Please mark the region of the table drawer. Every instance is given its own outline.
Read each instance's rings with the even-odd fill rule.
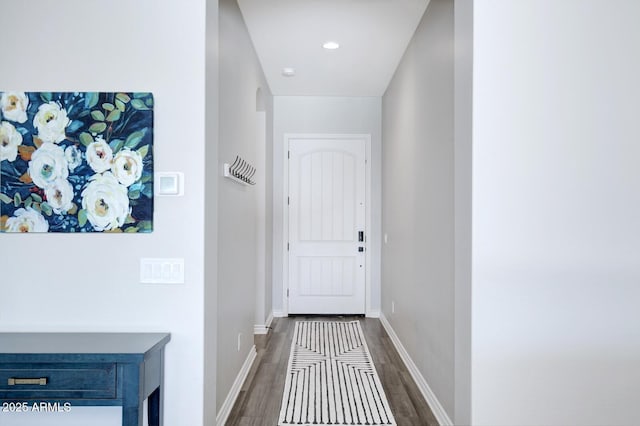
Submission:
[[[0,399],[37,399],[41,400],[52,399],[112,399],[116,397],[116,365],[109,363],[82,364],[44,363],[36,364],[0,364]]]

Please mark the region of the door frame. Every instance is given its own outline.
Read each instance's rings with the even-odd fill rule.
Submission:
[[[283,195],[282,206],[283,210],[282,255],[282,275],[283,279],[282,288],[282,296],[283,316],[289,316],[289,302],[287,294],[289,287],[289,252],[287,246],[289,239],[289,210],[288,206],[289,186],[289,147],[291,139],[334,139],[338,140],[352,139],[365,141],[365,196],[366,200],[365,221],[365,315],[368,315],[371,310],[371,232],[372,212],[371,163],[371,134],[364,134],[356,133],[352,134],[296,133],[285,133],[283,140]]]

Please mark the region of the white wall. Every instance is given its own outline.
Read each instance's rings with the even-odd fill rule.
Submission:
[[[217,357],[217,407],[220,408],[227,397],[234,381],[253,345],[256,306],[258,205],[260,192],[253,187],[240,184],[219,176],[218,183],[218,308]],[[260,87],[265,97],[266,110],[270,111],[272,103],[269,89],[263,75],[241,14],[235,0],[220,0],[219,5],[219,65],[219,123],[218,174],[222,175],[224,162],[231,163],[238,155],[257,167],[265,168],[267,175],[271,173],[270,164],[258,164],[259,152],[256,135],[256,92]],[[241,333],[241,345],[239,351],[237,342]]]
[[[173,334],[166,353],[165,425],[202,425],[203,354],[204,222],[204,80],[205,1],[179,2],[154,0],[94,2],[32,0],[27,2],[1,2],[0,9],[4,34],[12,34],[11,41],[3,43],[3,65],[0,69],[0,79],[3,89],[62,91],[152,91],[155,96],[154,156],[156,171],[182,171],[185,175],[185,196],[180,198],[155,198],[154,233],[142,235],[9,235],[1,234],[0,331],[167,331]],[[138,283],[140,257],[179,257],[185,259],[185,284],[169,286],[142,285]],[[82,425],[98,423],[114,411],[96,408],[75,418]],[[114,424],[120,425],[120,418],[115,415]]]
[[[473,246],[473,423],[479,425],[640,425],[640,262],[640,144],[638,138],[640,52],[640,2],[621,0],[604,1],[587,0],[476,0],[474,6]]]
[[[446,0],[431,0],[411,42],[383,98],[382,191],[383,233],[389,235],[382,251],[382,311],[450,418],[454,411],[454,143],[454,87],[453,2]]]
[[[381,99],[376,97],[345,98],[341,97],[314,97],[274,96],[273,156],[273,310],[277,313],[283,313],[283,223],[284,181],[285,133],[371,134],[371,157],[372,195],[371,204],[372,216],[370,240],[371,260],[371,302],[370,315],[378,315],[380,308],[380,257],[381,197],[380,193],[381,177]]]

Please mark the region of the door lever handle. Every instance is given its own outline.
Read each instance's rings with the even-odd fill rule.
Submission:
[[[364,242],[364,231],[359,231],[358,234],[358,241],[360,242]]]

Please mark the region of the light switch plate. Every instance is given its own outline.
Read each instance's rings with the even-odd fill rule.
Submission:
[[[140,261],[140,282],[148,284],[184,284],[184,258],[142,258]]]

